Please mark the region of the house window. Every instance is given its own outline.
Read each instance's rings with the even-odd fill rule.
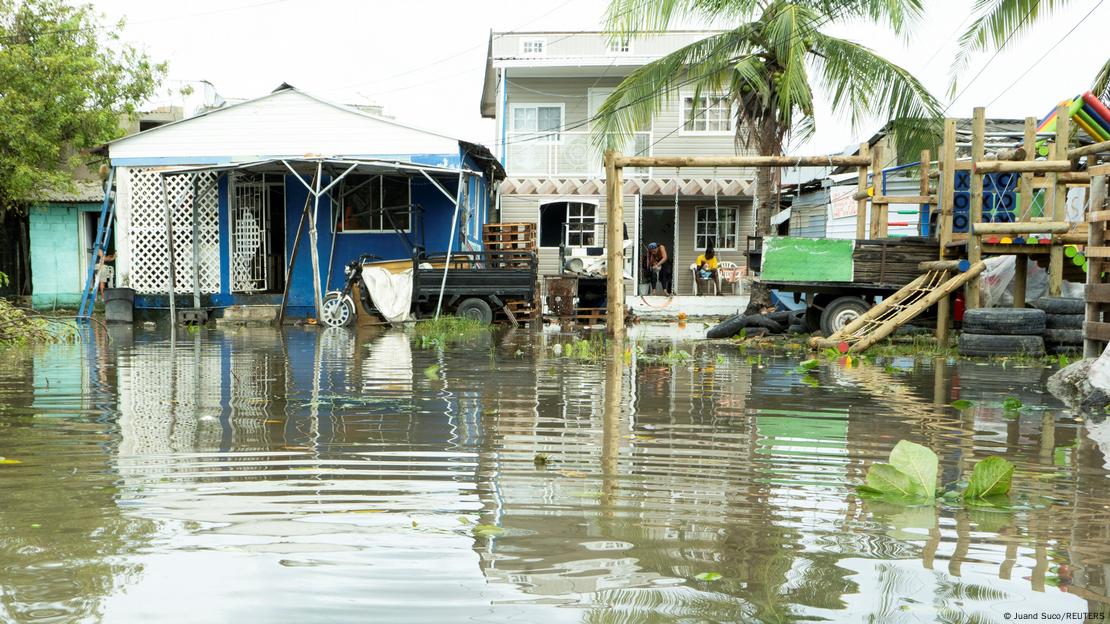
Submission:
[[[404,231],[410,230],[410,215],[411,191],[409,179],[404,177],[373,175],[349,175],[343,180],[344,188],[341,197],[341,207],[342,213],[341,232],[393,232],[395,226]]]
[[[629,54],[631,51],[631,42],[629,38],[619,38],[610,40],[609,45],[609,52],[612,54]]]
[[[739,221],[738,216],[739,210],[734,207],[704,207],[697,209],[695,225],[695,248],[699,250],[705,249],[709,241],[713,240],[716,249],[733,250],[737,248],[738,228]]]
[[[564,244],[568,246],[595,246],[597,242],[597,205],[579,202],[554,202],[540,206],[539,237],[541,247],[558,247]]]
[[[537,56],[545,54],[546,42],[544,39],[523,39],[521,42],[521,53],[526,56]]]
[[[563,123],[563,106],[556,104],[524,104],[513,106],[511,110],[511,128],[513,133],[521,135],[533,135],[538,141],[551,142],[558,142]]]
[[[696,98],[692,96],[683,97],[682,117],[682,127],[685,132],[704,133],[731,133],[733,129],[732,107],[727,96],[719,95],[701,95]]]

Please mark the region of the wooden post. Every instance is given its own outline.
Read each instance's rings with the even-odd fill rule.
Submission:
[[[974,231],[974,225],[982,221],[983,187],[983,175],[972,169],[970,178],[969,231]],[[976,107],[973,112],[972,145],[972,162],[978,162],[983,160],[985,145],[985,109],[981,107]],[[976,277],[968,282],[965,292],[965,309],[975,309],[980,307],[980,279]],[[969,236],[967,242],[967,250],[968,260],[973,266],[981,261],[981,242],[977,236]]]
[[[1054,147],[1054,158],[1058,160],[1067,160],[1070,131],[1070,118],[1067,106],[1059,106],[1057,110],[1056,127],[1056,141]],[[1050,248],[1049,267],[1049,279],[1048,296],[1060,296],[1062,289],[1064,256],[1062,245],[1054,244]],[[1048,179],[1053,197],[1052,210],[1051,216],[1053,221],[1064,221],[1066,216],[1066,201],[1067,189],[1065,185],[1060,182],[1059,177],[1056,173],[1049,173]]]
[[[956,152],[956,120],[947,118],[944,123],[944,132],[940,158],[942,188],[938,190],[938,206],[940,210],[938,218],[939,259],[945,259],[947,244],[952,240],[952,233]],[[939,347],[943,348],[947,346],[951,321],[951,299],[947,296],[938,301],[937,314],[936,337]]]
[[[1022,308],[1026,307],[1026,298],[1029,257],[1018,253],[1015,257],[1015,274],[1013,292],[1013,308]],[[1029,221],[1032,217],[1033,193],[1033,172],[1022,173],[1019,182],[1019,204],[1017,221]],[[1036,131],[1037,119],[1033,117],[1026,117],[1024,125],[1024,134],[1023,145],[1026,161],[1032,161],[1036,154]]]
[[[868,203],[866,199],[858,199],[857,204],[856,227],[856,239],[865,239],[867,231],[867,209]],[[865,165],[857,168],[858,181],[857,186],[857,196],[861,194],[866,194],[866,190],[868,186],[867,178],[868,174],[868,167]],[[870,157],[870,148],[868,143],[860,143],[859,156]]]
[[[872,201],[871,208],[871,221],[870,234],[869,238],[880,238],[885,236],[886,224],[886,213],[887,207],[884,205],[877,205]],[[871,152],[872,159],[871,164],[872,185],[874,189],[874,195],[879,195],[882,193],[881,188],[882,166],[881,162],[882,152],[881,146],[877,144]]]
[[[919,191],[920,196],[926,196],[930,195],[929,182],[929,176],[931,164],[931,154],[929,150],[924,150],[920,153],[919,164],[919,176],[920,178]],[[926,224],[931,220],[932,208],[933,204],[928,203],[924,212]],[[919,211],[918,235],[923,235],[925,228],[921,227],[920,220],[921,216]]]
[[[624,333],[623,222],[622,190],[623,184],[623,168],[616,166],[616,160],[618,153],[614,150],[608,150],[605,155],[607,212],[607,230],[606,239],[607,261],[606,265],[607,277],[607,311],[606,325],[608,335],[619,341],[623,339]]]
[[[1086,335],[1088,324],[1100,323],[1104,320],[1099,315],[1105,304],[1096,300],[1093,292],[1098,284],[1102,283],[1101,275],[1105,261],[1099,257],[1087,257],[1086,296],[1084,350],[1084,358],[1098,358],[1102,351],[1100,342]],[[1108,175],[1097,175],[1092,177],[1090,192],[1090,201],[1089,214],[1093,217],[1095,213],[1106,209]],[[1090,218],[1088,224],[1088,248],[1105,245],[1105,221]]]

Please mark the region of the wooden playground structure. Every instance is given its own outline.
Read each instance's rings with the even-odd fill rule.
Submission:
[[[985,108],[974,109],[970,144],[957,142],[957,120],[945,119],[939,160],[932,162],[930,150],[921,152],[919,165],[920,195],[888,196],[878,193],[882,151],[861,143],[858,155],[794,156],[653,157],[625,156],[611,150],[605,154],[608,224],[619,229],[623,217],[622,194],[624,167],[714,167],[773,168],[803,166],[855,167],[858,173],[856,227],[856,240],[887,238],[891,205],[920,205],[936,233],[937,260],[918,264],[922,275],[880,302],[850,324],[828,337],[810,339],[811,346],[863,351],[935,305],[937,309],[936,338],[942,345],[947,344],[952,324],[951,294],[963,287],[967,309],[980,307],[980,278],[987,256],[1015,255],[1013,307],[1026,307],[1027,259],[1047,265],[1048,296],[1059,296],[1066,276],[1086,284],[1085,352],[1097,355],[1110,339],[1110,322],[1103,322],[1102,311],[1110,306],[1110,285],[1104,277],[1103,265],[1110,256],[1105,224],[1110,218],[1106,187],[1110,164],[1100,164],[1100,159],[1110,159],[1110,142],[1093,135],[1095,143],[1072,147],[1072,109],[1061,103],[1048,124],[1026,117],[1021,138],[1009,133],[987,133]],[[624,335],[624,287],[620,272],[609,272],[607,332],[616,337]],[[1082,222],[1068,222],[1065,205],[1070,188],[1085,188],[1087,200]],[[623,266],[622,248],[607,246],[608,266]],[[992,187],[986,213],[984,185]],[[609,231],[610,240],[618,240],[621,233]],[[960,158],[962,148],[970,154]],[[1090,135],[1088,124],[1080,125]]]

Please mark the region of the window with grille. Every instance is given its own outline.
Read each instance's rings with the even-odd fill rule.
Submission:
[[[554,202],[540,206],[539,239],[541,247],[558,247],[563,244],[570,246],[597,246],[597,205],[578,202]]]
[[[523,55],[532,56],[543,55],[546,50],[546,41],[543,39],[525,39],[521,41],[521,51]]]
[[[563,105],[549,104],[524,104],[522,105],[514,105],[511,110],[511,129],[514,134],[534,138],[539,141],[550,142],[558,142],[563,124]]]
[[[341,232],[393,232],[395,227],[403,231],[411,230],[410,208],[411,200],[411,192],[409,179],[404,177],[373,175],[348,175],[343,181],[344,189],[341,195]]]
[[[738,209],[734,207],[706,207],[697,209],[695,224],[695,248],[699,250],[705,249],[709,241],[713,240],[716,249],[736,249],[738,234]]]
[[[719,95],[701,95],[696,98],[692,96],[683,97],[682,117],[682,125],[683,131],[693,133],[731,133],[733,129],[732,107],[727,96]]]

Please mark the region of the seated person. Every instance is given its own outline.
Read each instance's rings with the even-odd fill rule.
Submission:
[[[719,275],[719,260],[716,256],[714,242],[710,239],[703,254],[699,255],[696,260],[697,273],[699,280],[711,280],[716,286],[716,291],[718,295],[722,294],[720,286]]]

